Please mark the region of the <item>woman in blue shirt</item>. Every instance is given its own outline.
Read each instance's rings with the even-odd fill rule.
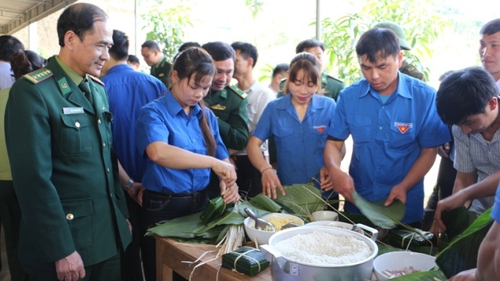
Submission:
[[[263,194],[276,199],[276,188],[285,196],[282,185],[302,184],[310,182],[319,174],[320,188],[326,188],[332,185],[324,166],[323,155],[323,150],[327,137],[326,130],[331,122],[336,105],[335,100],[315,93],[321,93],[321,81],[320,64],[312,54],[306,53],[299,53],[292,59],[284,88],[286,95],[269,103],[265,109],[247,146],[248,155],[252,163],[262,174]],[[259,148],[263,142],[273,136],[276,144],[278,164],[276,174],[269,163],[265,159]],[[332,194],[323,194],[324,199]]]
[[[145,189],[143,196],[142,215],[143,231],[158,222],[183,216],[202,211],[209,201],[205,189],[209,182],[211,169],[220,177],[221,193],[226,203],[237,202],[239,198],[234,166],[229,162],[227,150],[220,137],[216,116],[203,103],[203,99],[210,88],[216,69],[209,54],[199,48],[191,48],[178,55],[173,65],[171,77],[171,87],[164,96],[142,107],[136,126],[136,144],[140,152],[145,155],[145,168],[142,183]],[[156,260],[154,237],[146,237],[143,252],[143,261],[146,280],[155,280],[156,276],[155,264]]]

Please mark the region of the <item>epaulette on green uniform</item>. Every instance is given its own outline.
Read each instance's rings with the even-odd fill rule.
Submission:
[[[243,99],[247,97],[247,94],[235,86],[234,85],[230,85],[229,88],[235,92],[233,93],[236,93],[239,97]]]
[[[92,79],[94,81],[98,83],[103,86],[105,86],[104,82],[103,82],[98,78],[94,76],[90,75],[87,76]]]
[[[40,68],[42,69],[39,69],[30,73],[24,75],[23,77],[24,77],[32,83],[36,85],[37,84],[53,76],[54,75],[51,70],[44,68]]]

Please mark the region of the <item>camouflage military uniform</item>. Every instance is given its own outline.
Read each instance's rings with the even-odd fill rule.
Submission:
[[[425,81],[424,75],[414,66],[406,61],[407,60],[403,60],[401,68],[400,67],[399,71],[405,74],[420,80],[423,81]]]
[[[337,100],[338,97],[340,92],[345,86],[345,85],[342,81],[327,74],[323,72],[321,76],[322,83],[321,87],[322,91],[321,93],[326,96],[335,99],[333,100]],[[283,79],[280,83],[278,92],[277,97],[280,97],[284,95],[283,90],[284,85],[287,79]]]
[[[168,79],[172,66],[167,60],[167,56],[163,56],[162,60],[156,64],[152,66],[150,70],[150,74],[155,77],[162,81],[168,89]]]

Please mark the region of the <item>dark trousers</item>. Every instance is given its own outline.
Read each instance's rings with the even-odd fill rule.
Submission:
[[[26,272],[22,268],[18,258],[18,247],[20,226],[21,212],[12,181],[2,181],[0,183],[0,216],[2,224],[4,228],[6,250],[9,269],[12,281],[19,281],[30,280]]]
[[[436,184],[434,187],[433,192],[428,200],[427,205],[425,209],[425,214],[422,229],[425,230],[429,230],[432,224],[434,217],[434,212],[436,208],[438,201],[443,199],[451,195],[452,193],[457,171],[454,169],[452,160],[448,158],[441,158]]]
[[[262,193],[262,189],[261,174],[252,164],[249,159],[247,155],[242,155],[240,156],[234,156],[233,159],[235,160],[237,176],[237,183],[239,190],[240,195],[244,198],[251,198],[261,193]]]
[[[141,250],[142,240],[143,234],[141,229],[141,225],[142,207],[129,196],[127,192],[124,192],[126,197],[127,208],[129,213],[129,221],[132,226],[132,241],[129,245],[126,250],[123,254],[121,261],[122,265],[121,264],[122,280],[125,281],[143,281],[143,274],[141,260]]]
[[[114,256],[106,260],[94,265],[89,266],[85,266],[85,278],[79,280],[82,281],[121,281],[120,264],[120,256],[123,254],[119,252]],[[39,281],[58,281],[55,266],[55,262],[44,264],[37,264],[33,270],[34,273],[30,273],[30,277],[34,280]]]
[[[173,219],[202,211],[205,207],[208,201],[208,197],[206,191],[183,195],[175,195],[149,191],[146,190],[143,195],[142,232],[145,234],[148,228],[159,222]],[[154,238],[150,236],[145,236],[143,240],[144,245],[142,254],[145,278],[146,281],[156,281],[156,243]]]

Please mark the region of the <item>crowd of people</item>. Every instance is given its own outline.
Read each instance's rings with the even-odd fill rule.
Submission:
[[[170,62],[156,42],[147,39],[141,46],[141,54],[151,73],[140,72],[140,60],[129,53],[129,39],[124,32],[112,29],[103,10],[93,4],[79,3],[66,7],[57,22],[60,52],[47,60],[28,50],[13,35],[0,36],[0,218],[4,227],[10,274],[15,280],[156,280],[155,238],[143,236],[156,223],[203,211],[209,199],[219,196],[228,204],[263,193],[271,198],[287,194],[282,186],[313,182],[325,199],[345,198],[344,212],[360,213],[353,203],[354,190],[369,201],[384,200],[388,206],[397,198],[406,205],[403,223],[439,234],[447,229],[441,218],[443,212],[464,205],[478,215],[493,207],[492,216],[495,222],[480,247],[477,268],[459,273],[451,280],[493,280],[500,275],[498,262],[500,229],[500,195],[497,191],[500,179],[500,124],[499,105],[500,71],[500,18],[489,22],[481,28],[479,53],[483,66],[451,71],[444,76],[437,91],[425,83],[423,75],[404,59],[403,51],[411,48],[400,25],[390,22],[378,23],[361,35],[355,47],[363,79],[349,86],[324,71],[323,58],[326,48],[320,41],[309,39],[299,43],[289,63],[278,64],[273,72],[270,85],[264,85],[253,76],[258,54],[256,47],[246,42],[185,42]],[[434,197],[424,210],[423,180],[439,153],[447,162],[441,166]],[[346,139],[353,138],[353,151],[348,172],[340,168],[346,153]],[[173,280],[183,280],[174,272]]]

